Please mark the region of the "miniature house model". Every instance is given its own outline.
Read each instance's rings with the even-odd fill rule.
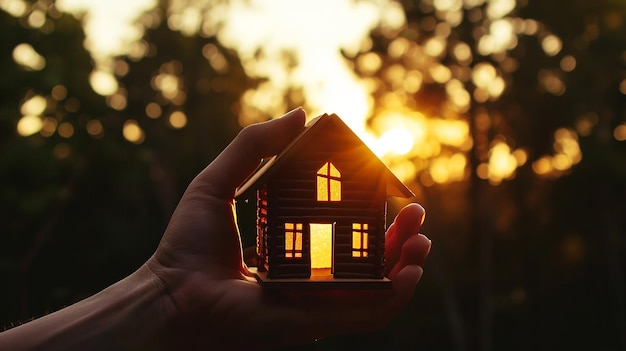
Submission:
[[[286,287],[306,286],[310,287],[355,288],[388,288],[391,284],[384,276],[384,267],[387,196],[412,197],[413,193],[389,170],[337,115],[324,114],[310,121],[300,135],[280,153],[265,163],[238,189],[236,196],[237,200],[253,198],[256,192],[257,232],[256,236],[257,268],[257,279],[262,285]]]

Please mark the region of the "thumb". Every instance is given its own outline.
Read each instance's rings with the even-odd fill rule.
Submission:
[[[288,145],[303,129],[306,114],[302,108],[298,107],[279,118],[267,122],[251,125],[243,129],[237,136],[222,152],[215,160],[200,173],[192,183],[192,186],[202,186],[207,195],[211,195],[226,200],[232,199],[236,189],[255,169],[263,158],[275,155]]]

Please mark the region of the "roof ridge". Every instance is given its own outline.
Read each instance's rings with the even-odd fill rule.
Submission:
[[[325,113],[314,118],[307,123],[301,133],[279,153],[260,166],[237,190],[235,194],[235,198],[250,196],[249,192],[256,188],[257,184],[272,174],[272,170],[278,167],[292,151],[292,149],[311,138],[316,134],[315,132],[327,124],[335,121],[340,128],[344,128],[356,138],[365,148],[385,169],[389,176],[387,180],[388,189],[386,193],[396,196],[410,197],[414,196],[411,190],[406,187],[393,173],[373,152],[339,116],[335,114],[327,114]],[[391,185],[394,191],[390,192],[389,185]]]

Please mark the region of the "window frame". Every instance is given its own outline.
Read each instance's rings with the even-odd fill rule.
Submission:
[[[284,225],[285,247],[284,254],[286,259],[299,259],[303,258],[303,236],[304,227],[303,223],[293,222],[286,222]]]
[[[341,171],[330,161],[326,161],[322,166],[317,169],[316,174],[316,196],[318,202],[340,202],[342,199],[342,190]],[[334,172],[338,175],[333,175]]]
[[[369,237],[370,227],[368,223],[352,223],[352,258],[365,258],[369,257]]]

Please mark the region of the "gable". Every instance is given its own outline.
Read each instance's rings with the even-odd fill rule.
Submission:
[[[300,157],[300,152],[304,149],[313,149],[330,150],[337,153],[337,157],[346,157],[355,158],[364,164],[373,164],[383,172],[386,180],[387,195],[403,197],[410,197],[414,195],[358,137],[336,114],[329,115],[324,114],[310,121],[303,130],[282,152],[263,164],[236,192],[236,198],[248,198],[274,174],[296,157]]]

